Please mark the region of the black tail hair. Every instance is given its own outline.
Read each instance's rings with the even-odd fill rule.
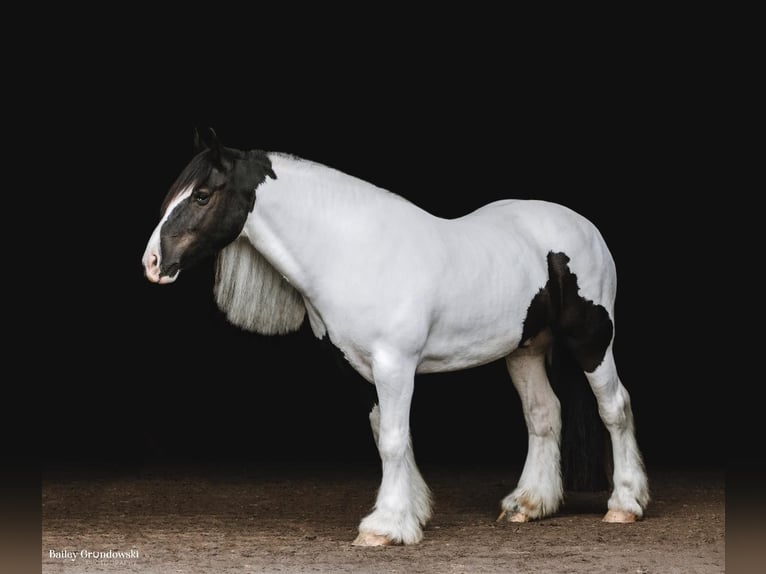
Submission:
[[[610,488],[612,459],[610,438],[599,416],[596,399],[582,370],[564,344],[555,340],[549,352],[546,368],[551,385],[561,404],[562,431],[561,436],[561,467],[564,489],[571,491],[583,491],[594,492]]]

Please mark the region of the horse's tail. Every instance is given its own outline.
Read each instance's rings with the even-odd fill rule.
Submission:
[[[555,340],[549,351],[546,363],[549,380],[561,404],[562,431],[561,436],[561,465],[562,477],[565,490],[576,491],[599,491],[609,489],[612,462],[609,436],[599,416],[597,403],[583,372],[563,343]]]

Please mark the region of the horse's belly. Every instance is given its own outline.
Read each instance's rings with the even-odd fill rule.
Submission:
[[[463,348],[458,348],[451,354],[437,353],[430,353],[422,358],[416,372],[421,374],[461,370],[486,364],[506,356],[518,347],[519,337],[514,340],[506,338],[505,340],[492,341]]]
[[[428,336],[422,351],[418,371],[422,373],[459,370],[485,364],[508,355],[516,349],[521,342],[524,321],[531,301],[546,279],[544,266],[533,255],[507,240],[504,233],[485,229],[482,234],[473,233],[474,240],[462,242],[459,249],[455,248],[452,264],[445,268],[432,311]],[[499,243],[505,246],[500,251],[496,247]]]
[[[519,346],[523,328],[523,318],[500,313],[491,320],[479,318],[469,322],[462,321],[455,324],[448,322],[437,323],[431,330],[423,350],[417,373],[428,373],[461,370],[488,363],[506,356]]]

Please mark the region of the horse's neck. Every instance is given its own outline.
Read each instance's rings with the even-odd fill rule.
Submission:
[[[342,241],[343,229],[350,225],[362,225],[380,212],[381,207],[394,202],[406,202],[403,199],[362,180],[322,165],[280,154],[270,154],[276,180],[269,179],[257,189],[254,209],[247,221],[243,233],[260,252],[270,261],[275,268],[300,290],[308,288],[311,273],[322,265],[323,258],[333,256],[327,249],[335,241]]]
[[[365,181],[324,165],[279,153],[269,154],[277,179],[268,181],[266,186],[259,186],[257,193],[257,199],[265,198],[260,207],[271,208],[278,203],[272,200],[278,200],[279,207],[286,208],[291,214],[308,219],[305,224],[317,223],[322,224],[322,216],[334,216],[340,210],[358,211],[372,208],[372,204],[402,199]]]

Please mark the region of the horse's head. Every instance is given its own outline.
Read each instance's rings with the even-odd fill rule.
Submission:
[[[257,150],[246,152],[223,147],[212,130],[204,142],[195,134],[196,155],[185,168],[171,187],[161,207],[161,219],[150,238],[142,259],[146,277],[153,282],[162,284],[173,282],[182,270],[219,251],[238,237],[255,202],[255,190],[268,176],[276,179],[269,158],[264,152]]]

